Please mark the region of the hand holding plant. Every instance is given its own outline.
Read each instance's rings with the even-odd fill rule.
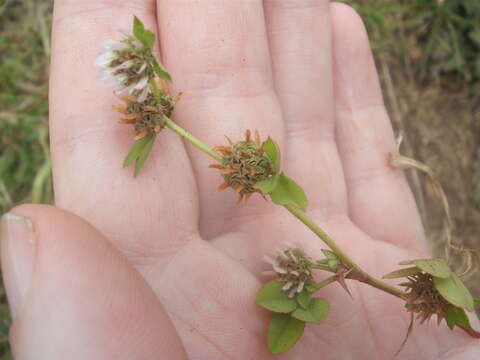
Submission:
[[[76,106],[62,100],[66,81],[57,74],[52,78],[52,137],[58,205],[91,221],[127,259],[131,274],[139,272],[144,279],[132,277],[153,292],[160,308],[164,306],[190,359],[255,359],[270,358],[265,334],[271,315],[253,302],[265,306],[272,292],[282,298],[272,318],[278,329],[287,328],[298,334],[307,321],[305,335],[285,357],[340,359],[354,356],[359,359],[388,358],[394,354],[405,335],[409,317],[403,309],[403,291],[378,279],[401,260],[425,258],[421,225],[409,189],[401,173],[387,165],[387,155],[396,145],[384,110],[365,34],[358,18],[346,7],[320,2],[311,7],[291,9],[274,2],[211,2],[165,1],[159,3],[158,21],[163,61],[172,74],[171,93],[182,91],[184,96],[175,106],[174,115],[155,139],[146,162],[138,153],[135,159],[143,164],[137,179],[120,167],[136,132],[117,124],[118,114],[110,109],[114,98],[109,91],[83,92],[89,82],[99,88],[91,73],[69,74],[77,80]],[[463,360],[478,350],[477,340],[441,327],[418,326],[415,330],[416,342],[408,342],[400,357],[434,359],[451,355]],[[256,144],[261,168],[272,172],[249,189],[249,183],[235,183],[230,169],[246,169],[235,161],[233,147],[238,140]],[[77,58],[60,20],[55,28],[57,52],[52,65],[72,67]],[[127,23],[132,11],[116,8],[117,13],[96,30],[99,41],[111,36],[112,24]],[[32,338],[41,339],[43,335],[22,312],[18,314],[23,329],[15,335],[29,346]],[[136,343],[122,327],[100,328],[97,332],[106,337]],[[269,282],[267,294],[258,291],[266,280],[262,272],[274,270],[278,276],[277,282]],[[78,33],[84,53],[92,58],[98,49]],[[135,12],[151,30],[156,28],[151,12]],[[281,352],[286,349],[281,330],[269,334]],[[187,144],[186,148],[175,133],[199,147],[212,143],[201,152]],[[207,168],[213,162],[204,155],[214,151],[219,169]],[[228,193],[216,191],[222,180],[234,189]],[[31,293],[30,309],[46,295]],[[235,205],[240,194],[245,201],[247,190],[254,193],[246,203]],[[20,209],[16,211],[35,220],[40,214]],[[138,346],[136,358],[149,358],[144,347]],[[66,5],[56,13],[61,20],[71,8]],[[268,139],[256,142],[255,128]],[[284,246],[286,242],[301,243],[302,249]],[[142,320],[140,309],[132,317],[134,323]],[[347,285],[353,300],[336,283]],[[96,327],[85,318],[81,328]],[[262,259],[264,254],[271,254],[271,266]],[[139,290],[137,300],[152,296]],[[417,264],[420,270],[411,276],[430,273]],[[88,332],[77,335],[88,344]],[[250,181],[258,172],[243,174]],[[271,163],[262,166],[263,153]],[[55,281],[76,287],[60,277]],[[95,301],[88,302],[83,308],[95,307]],[[272,252],[279,247],[281,260]],[[74,344],[66,343],[65,349],[74,349]],[[90,300],[101,292],[91,291]],[[251,128],[249,139],[244,133]],[[224,152],[214,146],[225,146]]]

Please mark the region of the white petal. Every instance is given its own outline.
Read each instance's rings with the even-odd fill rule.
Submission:
[[[287,274],[287,270],[284,269],[280,267],[276,264],[272,264],[273,269],[278,273],[281,274]]]
[[[114,71],[125,69],[133,65],[133,61],[129,60],[125,61],[119,65],[111,69]]]
[[[282,288],[283,291],[287,291],[288,290],[292,287],[293,283],[293,282],[290,281],[286,283]]]
[[[304,288],[305,282],[302,282],[298,285],[297,290],[298,293],[302,292],[303,288]]]
[[[295,296],[296,292],[295,286],[294,288],[292,288],[288,296],[289,298],[293,298]]]
[[[138,97],[138,102],[142,102],[145,101],[150,91],[149,87],[145,87],[141,93]]]
[[[108,49],[115,51],[120,51],[125,49],[128,48],[129,45],[124,42],[120,41],[109,40],[105,43],[105,47]]]
[[[143,62],[143,64],[137,72],[139,74],[141,74],[145,69],[147,65],[146,61],[144,64]]]
[[[298,277],[300,275],[299,272],[294,270],[295,271],[290,271],[290,274],[294,275]]]
[[[148,79],[149,78],[145,77],[143,78],[136,84],[134,88],[138,90],[138,89],[142,89],[146,86],[148,82]]]
[[[116,95],[118,96],[122,96],[128,94],[132,94],[132,93],[135,89],[135,84],[132,84],[128,86],[116,91]]]
[[[104,52],[97,57],[95,61],[95,65],[102,67],[107,67],[115,57],[117,55],[111,51],[108,51]]]

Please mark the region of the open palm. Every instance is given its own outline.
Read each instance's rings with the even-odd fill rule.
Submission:
[[[136,350],[116,354],[116,358],[167,359],[168,339],[176,336],[168,324],[160,330],[163,340],[156,339],[152,301],[166,310],[190,359],[270,359],[266,345],[268,314],[254,304],[254,296],[264,279],[260,273],[268,268],[261,258],[286,242],[300,243],[313,258],[320,258],[322,242],[284,209],[253,195],[248,204],[237,205],[234,191],[217,192],[221,179],[216,171],[207,167],[213,161],[168,130],[161,133],[140,176],[134,180],[131,169],[121,169],[122,160],[132,143],[132,129],[117,124],[117,115],[110,107],[117,101],[98,79],[93,61],[105,39],[118,38],[115,29],[129,29],[134,14],[156,31],[162,58],[173,77],[171,91],[185,93],[175,110],[174,120],[211,146],[225,144],[224,134],[239,141],[247,129],[257,129],[263,137],[270,136],[281,144],[284,171],[304,187],[310,201],[308,212],[365,270],[378,277],[396,268],[397,261],[421,257],[425,250],[423,232],[413,198],[401,171],[388,167],[388,153],[395,150],[394,137],[384,105],[366,34],[359,17],[348,7],[323,0],[188,0],[84,1],[57,0],[55,10],[51,88],[51,133],[57,206],[70,211],[94,225],[103,235],[90,228],[82,230],[83,238],[103,236],[129,260],[122,274],[135,290],[130,295],[121,295],[122,279],[105,279],[109,262],[91,264],[99,257],[78,252],[84,259],[84,272],[92,276],[81,285],[88,296],[65,288],[55,288],[60,305],[87,296],[73,316],[65,310],[60,324],[56,319],[22,315],[16,325],[17,342],[29,346],[56,333],[63,345],[56,347],[68,354],[104,354],[133,346]],[[296,347],[278,358],[292,359],[388,359],[397,351],[408,326],[409,317],[398,299],[362,284],[350,282],[353,300],[335,283],[321,291],[320,296],[331,302],[331,315],[321,325],[309,325]],[[463,333],[432,324],[417,327],[399,359],[474,359],[480,348]],[[34,219],[40,210],[57,220],[49,222],[55,231],[75,238],[81,222],[53,209],[25,208],[17,211]],[[128,298],[122,306],[101,307],[106,296],[115,305],[115,295]],[[134,352],[151,342],[134,337],[153,339],[149,356]],[[65,321],[71,325],[71,338],[60,336]],[[132,330],[122,328],[119,318],[131,320]],[[111,289],[94,284],[111,281]],[[142,308],[144,295],[149,305]],[[33,300],[33,309],[42,307]],[[103,350],[93,350],[95,342]]]

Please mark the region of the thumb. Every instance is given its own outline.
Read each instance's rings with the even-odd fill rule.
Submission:
[[[1,254],[3,275],[14,322],[10,335],[14,355],[16,360],[90,359],[185,359],[186,355],[172,324],[155,295],[135,269],[118,253],[98,231],[78,217],[53,207],[28,205],[22,206],[3,216],[1,224]]]

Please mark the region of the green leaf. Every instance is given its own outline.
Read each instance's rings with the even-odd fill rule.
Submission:
[[[278,174],[278,181],[277,185],[271,193],[271,197],[273,202],[280,205],[294,205],[304,210],[307,209],[308,201],[304,192],[302,188],[291,179],[283,173]]]
[[[456,315],[455,308],[450,306],[447,311],[446,318],[447,325],[451,330],[454,328],[456,321]]]
[[[280,149],[277,143],[274,141],[269,137],[268,138],[263,144],[262,147],[269,159],[271,160],[275,174],[277,174],[280,172],[281,162],[281,158]]]
[[[276,175],[259,182],[254,185],[254,188],[260,190],[264,194],[269,194],[274,190],[278,183],[278,175]]]
[[[141,139],[136,141],[127,155],[124,161],[123,166],[126,167],[128,166],[138,158],[140,154],[143,150],[150,140],[150,136],[146,136]]]
[[[480,299],[475,298],[474,301],[474,306],[480,306]]]
[[[302,308],[307,309],[310,304],[311,300],[310,294],[306,288],[303,291],[298,294],[296,298],[297,302]]]
[[[297,308],[297,303],[294,299],[290,299],[287,295],[282,289],[283,285],[277,281],[271,281],[262,287],[258,292],[255,299],[256,304],[265,308],[271,311],[281,313],[289,313]]]
[[[155,37],[154,33],[146,29],[145,28],[143,23],[135,16],[134,18],[133,27],[133,33],[136,38],[143,44],[147,47],[151,49],[152,49],[155,41]]]
[[[318,323],[322,322],[326,317],[329,311],[329,306],[328,302],[322,299],[318,299],[314,298],[311,302],[308,309],[298,308],[290,315],[295,318],[307,322],[311,322]]]
[[[401,278],[416,274],[422,272],[419,268],[415,266],[415,267],[406,268],[397,270],[389,273],[387,274],[382,277],[384,279],[388,279]]]
[[[143,148],[140,152],[137,159],[136,160],[135,165],[134,176],[137,177],[140,171],[147,159],[150,153],[154,143],[155,137],[155,135],[150,135],[145,137],[149,139],[148,140],[146,144],[145,144]]]
[[[446,318],[448,327],[452,330],[455,325],[458,325],[464,328],[471,328],[471,326],[468,318],[464,310],[460,308],[458,308],[454,306],[449,306],[447,310],[447,314]]]
[[[450,303],[460,308],[466,309],[469,311],[474,311],[474,303],[473,298],[469,290],[465,286],[458,276],[452,273],[452,275],[446,279],[444,278],[434,277],[433,279],[435,287],[444,298]]]
[[[322,253],[325,255],[328,260],[338,260],[338,259],[337,255],[333,252],[327,249],[321,249]]]
[[[332,259],[328,260],[328,266],[332,271],[336,271],[339,263],[339,260],[337,259]]]
[[[420,259],[418,260],[413,260],[413,264],[414,264],[419,268],[425,272],[430,274],[435,277],[444,278],[449,278],[452,273],[450,268],[444,259]]]
[[[162,64],[155,58],[154,61],[153,66],[154,64],[154,70],[157,75],[161,78],[170,81],[172,80],[171,76],[168,71],[164,68]]]
[[[271,353],[275,354],[283,352],[291,348],[300,338],[304,332],[305,322],[298,320],[287,314],[273,313],[270,322],[268,332],[268,346]]]

